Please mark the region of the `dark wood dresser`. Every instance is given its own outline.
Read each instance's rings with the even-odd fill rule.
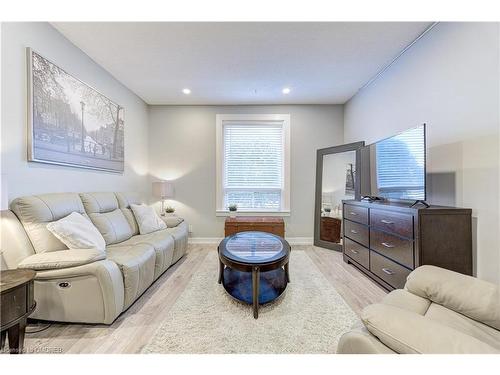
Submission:
[[[343,257],[346,262],[352,264],[385,288],[389,290],[403,287],[409,272],[423,264],[433,265],[469,275],[472,275],[472,226],[470,209],[437,206],[411,208],[408,204],[385,202],[343,201]]]
[[[248,231],[259,231],[271,233],[280,236],[284,238],[285,234],[284,218],[279,217],[261,216],[263,217],[247,216],[242,216],[233,218],[227,217],[225,223],[225,237],[239,232]]]

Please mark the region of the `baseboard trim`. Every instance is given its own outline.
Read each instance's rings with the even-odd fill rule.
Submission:
[[[193,244],[216,244],[220,243],[221,240],[222,242],[222,238],[212,237],[189,237],[188,239],[188,243]]]
[[[215,237],[190,237],[187,241],[191,244],[219,244],[223,238]],[[290,245],[313,245],[313,237],[286,237],[286,239]]]

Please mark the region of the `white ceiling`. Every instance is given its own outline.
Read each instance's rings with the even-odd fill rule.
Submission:
[[[57,22],[52,24],[55,28],[125,85],[149,104],[328,104],[345,103],[362,86],[429,26],[426,22],[370,23],[139,23],[134,22],[116,23]],[[281,91],[285,87],[291,87],[290,95],[283,95]],[[190,88],[192,92],[189,96],[182,93],[183,88]]]

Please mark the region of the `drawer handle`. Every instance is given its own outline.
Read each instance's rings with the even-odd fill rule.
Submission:
[[[350,232],[354,234],[358,234],[359,233],[355,230],[351,229]]]
[[[394,224],[394,222],[387,220],[383,219],[382,218],[381,223],[386,224]]]
[[[357,213],[353,212],[350,212],[350,215],[355,216],[357,216]]]
[[[386,242],[382,242],[381,245],[387,248],[394,248],[395,246],[390,244]]]
[[[350,250],[350,251],[355,254],[358,254],[359,252],[353,249]]]
[[[395,273],[395,272],[387,268],[382,268],[382,271],[388,275],[394,275]]]

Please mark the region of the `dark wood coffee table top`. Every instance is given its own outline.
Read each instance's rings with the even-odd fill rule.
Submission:
[[[267,265],[280,262],[288,256],[290,252],[290,246],[283,238],[269,233],[253,231],[240,232],[225,238],[219,246],[220,255],[227,260],[231,262],[235,262],[252,266],[257,265]]]

